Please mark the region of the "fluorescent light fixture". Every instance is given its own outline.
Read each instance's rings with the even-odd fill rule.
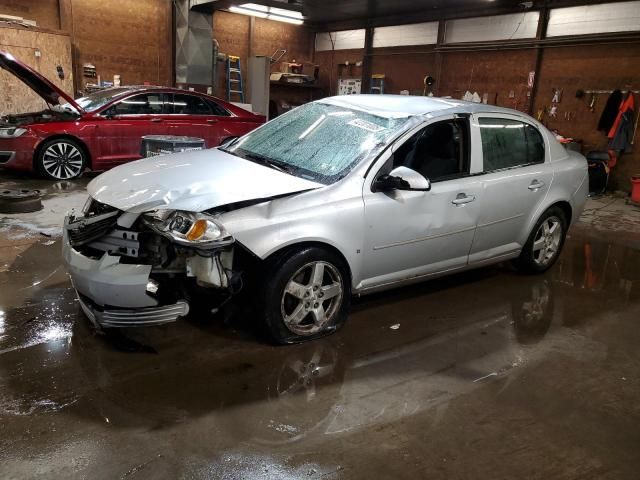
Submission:
[[[249,15],[261,18],[299,25],[303,24],[303,17],[301,12],[273,7],[252,3],[248,3],[238,6],[232,6],[228,9],[234,13]]]

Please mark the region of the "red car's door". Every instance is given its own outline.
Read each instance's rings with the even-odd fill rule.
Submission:
[[[195,137],[204,139],[207,148],[211,148],[219,145],[221,141],[221,127],[220,122],[225,119],[219,113],[230,115],[225,110],[199,96],[186,93],[176,93],[169,96],[168,105],[172,105],[167,110],[167,114],[164,118],[170,123],[170,131],[172,135]],[[219,111],[213,109],[217,107]]]
[[[109,167],[132,160],[141,158],[142,137],[146,135],[163,135],[170,134],[170,126],[163,115],[165,99],[165,94],[157,92],[148,92],[134,95],[119,101],[101,113],[101,121],[97,123],[96,133],[98,141],[99,161]]]

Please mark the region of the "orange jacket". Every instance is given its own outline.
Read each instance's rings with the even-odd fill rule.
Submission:
[[[624,113],[629,110],[634,110],[634,95],[630,92],[622,102],[619,109],[618,113],[612,127],[607,135],[609,139],[613,139],[617,131],[621,121]]]

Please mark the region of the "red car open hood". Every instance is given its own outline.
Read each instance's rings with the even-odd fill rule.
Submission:
[[[67,102],[79,113],[84,111],[72,98],[46,78],[28,66],[16,59],[9,53],[0,51],[0,67],[14,75],[40,96],[50,105],[56,105],[60,104],[62,100]]]

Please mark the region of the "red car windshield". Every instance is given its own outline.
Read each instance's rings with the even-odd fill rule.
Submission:
[[[107,104],[115,98],[131,91],[131,89],[127,87],[116,87],[100,91],[98,91],[84,97],[79,98],[75,100],[78,105],[88,112],[94,111]]]

